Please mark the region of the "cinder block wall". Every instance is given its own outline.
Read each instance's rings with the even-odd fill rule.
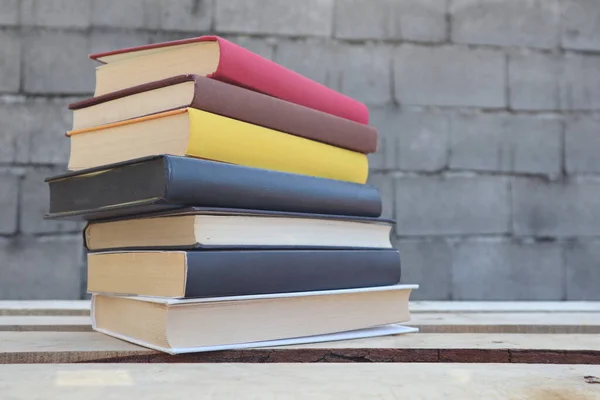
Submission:
[[[90,52],[212,33],[216,33],[344,93],[366,102],[372,108],[372,123],[381,130],[380,151],[371,157],[371,182],[382,190],[386,216],[398,220],[393,242],[402,250],[404,282],[421,284],[413,299],[498,300],[600,300],[600,2],[596,0],[24,0],[0,0],[0,299],[78,298],[84,295],[85,271],[80,224],[42,221],[48,199],[43,177],[64,171],[69,149],[63,134],[72,124],[66,104],[91,95],[94,83],[94,64],[86,58]]]

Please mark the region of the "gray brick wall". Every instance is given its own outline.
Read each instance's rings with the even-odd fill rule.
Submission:
[[[0,0],[0,298],[77,298],[84,295],[85,267],[81,245],[81,224],[43,221],[48,196],[43,177],[64,170],[70,147],[63,135],[72,123],[66,104],[90,95],[94,87],[94,63],[87,59],[88,53],[212,33],[220,35],[370,105],[371,123],[380,130],[379,152],[369,156],[371,172],[368,182],[380,189],[384,204],[384,216],[398,220],[391,239],[402,252],[403,281],[422,285],[414,299],[499,300],[600,300],[600,35],[600,5],[597,0],[315,0],[289,2],[282,0]]]
[[[401,104],[427,106],[425,105],[460,107],[504,108],[506,104],[506,56],[502,51],[495,49],[470,48],[465,46],[446,45],[442,46],[432,46],[400,45],[394,53],[394,91],[396,101]]]
[[[559,45],[560,21],[559,0],[511,0],[507,1],[489,0],[451,0],[450,12],[451,26],[451,40],[458,43],[507,46],[522,46],[552,49]]]
[[[446,18],[446,0],[380,0],[375,3],[370,0],[348,0],[336,2],[334,25],[334,37],[342,39],[350,39],[403,40],[423,42],[441,42],[445,40],[447,31]]]

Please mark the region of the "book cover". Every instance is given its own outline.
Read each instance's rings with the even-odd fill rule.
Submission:
[[[236,119],[242,121],[355,151],[365,154],[377,152],[378,131],[372,126],[358,123],[330,114],[240,87],[197,75],[187,74],[136,86],[70,104],[69,109],[77,111],[128,97],[135,99],[135,95],[185,82],[194,82],[193,96],[191,101],[181,105]],[[117,122],[119,115],[99,114],[95,125]],[[126,108],[117,111],[126,117],[135,118],[143,115],[128,115]],[[159,112],[168,110],[156,110]]]
[[[418,289],[418,285],[394,285],[390,286],[304,292],[273,293],[260,295],[213,297],[197,299],[174,299],[140,296],[109,296],[102,294],[93,294],[91,314],[93,329],[140,345],[174,354],[188,352],[246,348],[266,345],[306,343],[333,335],[341,340],[360,337],[367,332],[383,334],[403,333],[417,331],[412,329],[404,330],[399,323],[411,320],[408,302],[411,290]],[[144,325],[152,326],[152,329],[143,329]],[[359,330],[363,333],[355,337]]]
[[[82,130],[67,132],[71,140],[71,151],[68,166],[69,170],[78,170],[140,157],[164,153],[205,159],[259,168],[359,183],[365,183],[368,176],[368,157],[364,154],[341,148],[200,110],[186,108]]]
[[[414,333],[419,333],[419,328],[395,324],[382,325],[374,327],[334,333],[263,341],[211,346],[205,346],[185,348],[173,348],[154,345],[136,338],[97,327],[93,323],[93,330],[134,344],[173,355],[191,353],[246,349],[272,347],[290,346],[306,344],[342,341]]]
[[[50,195],[49,211],[44,218],[51,219],[95,220],[190,207],[214,207],[369,217],[381,217],[382,205],[379,191],[373,186],[255,168],[185,157],[162,155],[137,159],[115,164],[52,176],[45,179],[49,187]]]
[[[83,232],[84,245],[88,252],[114,250],[150,250],[158,248],[165,250],[226,249],[314,249],[329,248],[340,249],[347,248],[356,249],[391,248],[390,233],[395,221],[389,219],[351,216],[257,210],[233,209],[213,207],[190,207],[179,209],[153,212],[142,215],[130,215],[88,222]]]
[[[216,41],[219,47],[219,57],[217,69],[208,77],[226,82],[311,108],[367,125],[369,121],[369,111],[365,104],[333,90],[319,83],[218,36],[209,35],[199,37],[120,49],[113,51],[91,54],[89,58],[103,63],[120,62],[136,55],[163,48],[186,45],[197,42]]]
[[[180,298],[197,298],[234,296],[349,289],[395,285],[400,282],[401,266],[399,250],[393,249],[368,249],[272,250],[237,250],[221,251],[215,250],[197,251],[115,251],[88,253],[88,291],[94,293],[108,293],[124,295],[138,295]],[[176,281],[172,288],[169,281]]]

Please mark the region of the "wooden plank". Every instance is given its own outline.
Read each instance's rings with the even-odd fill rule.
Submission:
[[[48,315],[89,315],[90,307],[90,300],[77,300],[73,301],[63,300],[40,300],[22,301],[2,300],[0,303],[0,316],[18,316],[37,315],[41,316]]]
[[[573,313],[429,313],[413,314],[411,320],[407,325],[419,327],[422,333],[585,333],[596,334],[600,333],[600,313]],[[5,316],[0,318],[0,331],[91,331],[90,320],[89,316]]]
[[[575,312],[579,313],[588,312],[600,312],[600,302],[572,301],[549,301],[545,302],[539,301],[478,301],[474,302],[468,301],[415,301],[410,303],[410,309],[412,313],[512,313],[523,312],[532,313]]]
[[[519,312],[517,313],[413,313],[411,320],[407,325],[419,327],[422,333],[559,333],[563,334],[572,333],[581,333],[596,334],[600,333],[600,313],[583,312],[545,313],[537,312],[527,313]]]
[[[91,332],[91,320],[89,316],[0,316],[0,331],[58,331]]]
[[[0,332],[0,364],[17,363],[125,362],[259,362],[263,363],[296,362],[485,362],[508,363],[554,363],[563,364],[600,363],[600,335],[582,334],[427,334],[419,333],[367,339],[259,349],[237,350],[171,356],[141,347],[95,332]]]
[[[566,365],[435,364],[356,364],[351,366],[340,364],[280,364],[276,365],[260,364],[142,364],[80,365],[0,365],[0,392],[5,399],[26,400],[36,398],[68,400],[102,400],[106,398],[158,400],[166,398],[187,399],[276,399],[280,400],[305,398],[313,400],[348,399],[423,399],[431,400],[466,399],[504,400],[508,399],[551,400],[592,400],[600,398],[600,385],[587,383],[584,376],[600,376],[600,366]]]
[[[508,313],[526,312],[555,313],[574,312],[578,313],[589,312],[600,312],[600,302],[567,301],[547,302],[520,302],[484,301],[480,302],[458,301],[415,301],[410,303],[411,312],[415,314],[426,313]],[[58,300],[50,301],[46,300],[28,301],[6,301],[0,301],[0,316],[55,315],[89,315],[90,304],[89,300],[62,301]]]

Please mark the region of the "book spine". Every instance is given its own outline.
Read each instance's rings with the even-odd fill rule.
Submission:
[[[122,98],[141,93],[174,85],[195,79],[193,75],[179,75],[173,77],[133,86],[95,97],[89,98],[68,104],[68,109],[72,110],[76,110],[85,108]]]
[[[222,82],[198,76],[195,81],[195,92],[191,107],[287,133],[365,154],[374,153],[377,149],[378,132],[374,127],[358,123],[313,109]]]
[[[187,275],[185,297],[211,297],[325,290],[334,290],[393,285],[399,283],[401,274],[400,256],[398,251],[394,249],[380,250],[304,250],[262,251],[205,251],[187,252]]]
[[[380,217],[382,209],[381,199],[377,188],[366,185],[255,168],[184,157],[165,156],[168,178],[165,202],[186,206],[236,208],[262,210],[372,217]]]
[[[369,111],[365,104],[333,90],[323,85],[233,43],[218,37],[213,38],[219,42],[220,52],[220,60],[218,68],[210,77],[263,93],[287,101],[321,111],[363,124],[369,124]]]

